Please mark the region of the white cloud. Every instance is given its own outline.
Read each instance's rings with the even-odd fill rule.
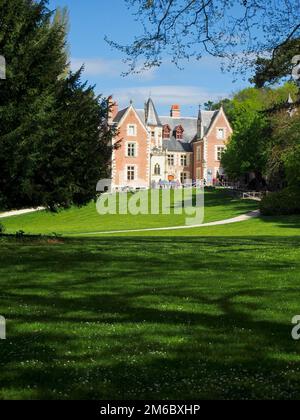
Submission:
[[[121,60],[114,59],[92,58],[71,58],[71,67],[73,71],[78,70],[84,64],[84,72],[86,76],[103,76],[112,78],[116,78],[121,77],[122,73],[127,71],[128,68],[125,63]],[[126,80],[153,80],[155,77],[156,69],[153,68],[140,74],[133,74],[126,77]]]
[[[211,92],[198,86],[167,85],[162,85],[160,86],[148,86],[136,87],[120,88],[113,90],[114,98],[119,102],[121,106],[126,106],[131,99],[137,107],[141,106],[150,95],[158,106],[167,105],[178,103],[181,105],[190,105],[190,106],[202,104],[209,100],[218,100],[229,95],[225,92]]]

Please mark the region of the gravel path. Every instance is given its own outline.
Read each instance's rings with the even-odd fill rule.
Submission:
[[[110,234],[131,233],[142,232],[163,231],[180,230],[196,228],[200,228],[213,226],[217,226],[231,224],[246,221],[260,216],[260,210],[255,210],[243,215],[238,216],[233,218],[197,225],[186,226],[188,225],[172,227],[152,228],[143,229],[127,230],[105,231],[101,231],[89,233],[77,233],[76,235],[87,235]]]
[[[42,207],[38,207],[38,208],[25,209],[21,210],[15,210],[7,212],[1,213],[0,214],[0,219],[9,217],[13,216],[17,216],[31,213],[44,210],[46,209]]]

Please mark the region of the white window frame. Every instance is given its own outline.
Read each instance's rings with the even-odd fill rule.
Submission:
[[[223,127],[217,127],[217,140],[225,140],[226,136],[226,129]],[[223,133],[223,135],[224,136],[220,137],[220,133],[221,129]]]
[[[183,153],[180,157],[180,162],[182,167],[187,167],[188,165],[188,157],[187,155],[183,155]]]
[[[131,158],[136,158],[138,155],[138,144],[135,142],[130,141],[126,142],[126,157]],[[130,145],[134,145],[134,152],[135,150],[134,156],[129,155],[129,147]]]
[[[180,181],[183,186],[189,178],[190,176],[189,172],[183,171],[185,172],[181,172],[180,175]],[[182,177],[183,179],[184,182],[182,182]]]
[[[127,135],[131,137],[136,137],[137,135],[137,125],[135,124],[128,124],[127,127]],[[131,128],[133,128],[133,135],[130,131]]]
[[[137,179],[137,169],[136,165],[127,165],[126,168],[126,172],[125,177],[126,175],[126,181],[129,182],[136,181]],[[129,169],[129,168],[133,168],[134,170],[134,179],[128,179]]]
[[[221,159],[219,159],[219,149],[220,149],[224,150],[222,152],[223,155],[224,151],[225,153],[226,147],[225,145],[216,145],[215,148],[215,160],[219,162],[221,162]]]
[[[174,154],[168,154],[167,159],[169,168],[170,167],[176,166],[175,165],[175,158]],[[172,162],[170,165],[170,161]]]

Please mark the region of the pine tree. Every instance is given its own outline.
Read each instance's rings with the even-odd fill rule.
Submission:
[[[93,89],[80,81],[81,73],[67,74],[66,19],[48,10],[46,0],[38,2],[31,0],[0,0],[0,54],[6,58],[7,68],[7,79],[0,82],[0,208],[14,208],[32,205],[44,205],[53,209],[58,206],[81,205],[94,197],[96,184],[104,169],[110,151],[108,146],[111,134],[106,128],[102,118],[107,112],[105,101],[95,96]]]

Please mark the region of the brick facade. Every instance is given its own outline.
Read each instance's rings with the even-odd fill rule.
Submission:
[[[145,105],[145,109],[135,109],[133,105],[119,111],[116,103],[110,98],[111,103],[109,123],[114,125],[118,130],[118,134],[114,140],[119,146],[113,151],[112,162],[112,174],[113,188],[118,191],[125,187],[142,188],[151,188],[155,184],[166,184],[171,181],[179,186],[191,180],[205,180],[207,185],[212,185],[218,176],[224,175],[220,162],[221,156],[228,140],[232,133],[232,129],[222,108],[218,111],[200,111],[198,117],[180,117],[180,105],[173,105],[169,116],[158,116],[153,102],[150,98]]]

